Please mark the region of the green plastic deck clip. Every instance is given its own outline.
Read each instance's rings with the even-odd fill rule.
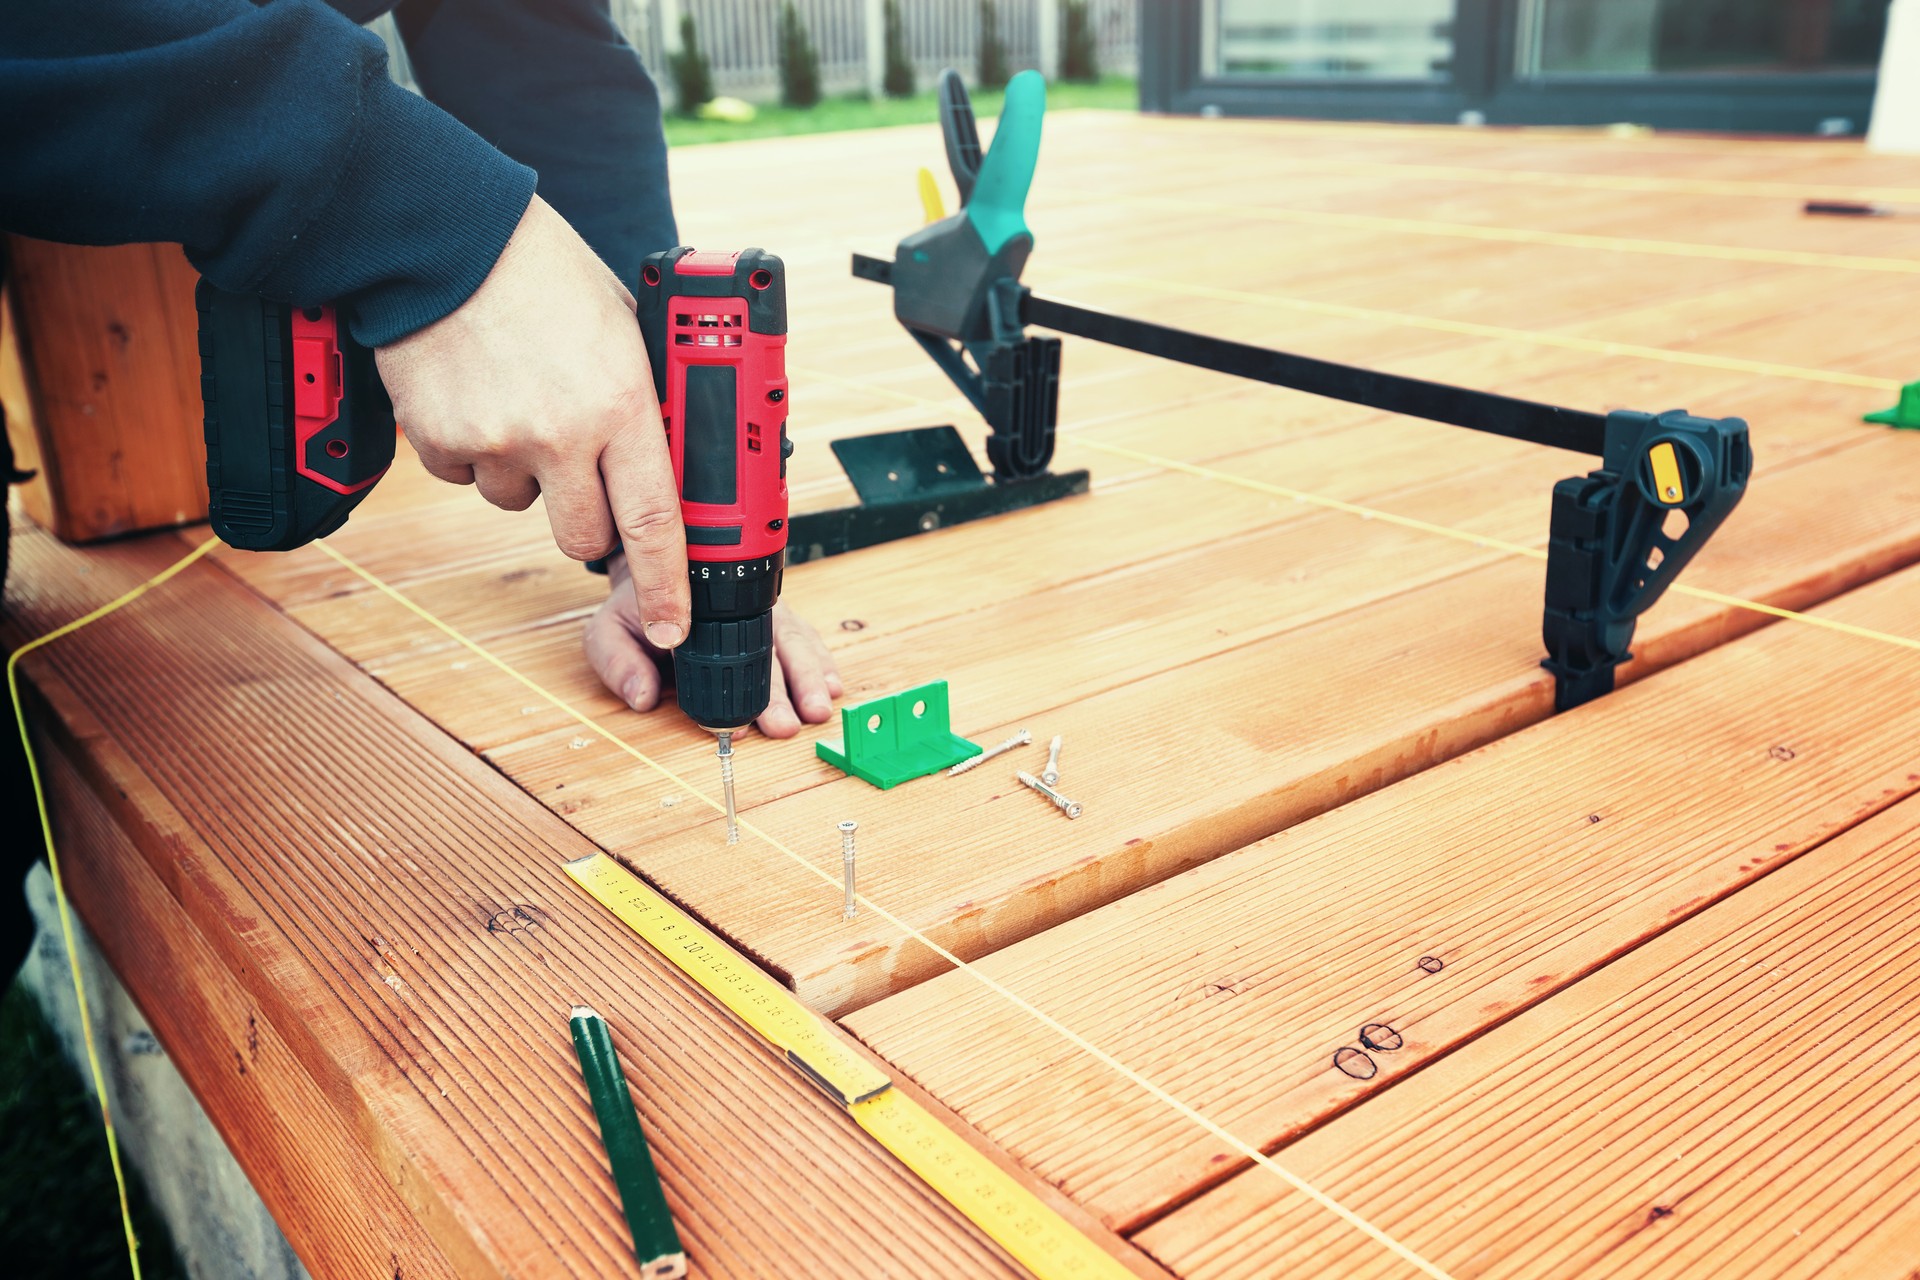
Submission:
[[[1903,429],[1920,429],[1920,382],[1909,382],[1902,387],[1897,404],[1886,410],[1865,414],[1863,421],[1887,425]]]
[[[947,681],[937,681],[841,710],[842,740],[816,740],[817,757],[883,790],[948,767],[981,751],[977,745],[951,732]]]

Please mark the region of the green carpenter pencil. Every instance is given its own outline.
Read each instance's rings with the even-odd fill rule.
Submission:
[[[636,1253],[645,1280],[674,1280],[687,1274],[687,1262],[605,1021],[591,1007],[575,1006],[569,1025],[616,1184],[633,1237]]]

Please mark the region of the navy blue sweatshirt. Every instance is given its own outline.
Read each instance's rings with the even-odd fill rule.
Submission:
[[[390,82],[384,43],[356,25],[392,6],[392,0],[118,0],[5,0],[0,5],[0,227],[35,237],[84,244],[179,241],[198,270],[220,287],[296,303],[347,302],[359,340],[382,346],[455,310],[485,279],[537,187],[630,287],[645,253],[675,244],[657,90],[598,0],[408,0],[397,15],[417,78],[431,103]]]

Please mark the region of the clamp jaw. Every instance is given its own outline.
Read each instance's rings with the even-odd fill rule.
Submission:
[[[1705,419],[1675,409],[1658,415],[1618,410],[1607,417],[1602,468],[1558,483],[1553,491],[1543,633],[1549,657],[1541,664],[1556,677],[1556,711],[1565,711],[1613,690],[1617,666],[1631,657],[1629,648],[1638,618],[1658,599],[1732,511],[1744,493],[1753,464],[1747,424],[1739,418]]]
[[[1012,78],[991,147],[982,153],[969,96],[958,74],[949,69],[940,77],[941,114],[947,157],[963,203],[958,213],[944,215],[931,174],[921,171],[921,190],[930,222],[901,240],[893,264],[855,256],[855,275],[892,286],[895,316],[981,415],[992,429],[985,448],[993,474],[985,475],[951,424],[838,439],[831,444],[860,500],[857,505],[801,514],[791,520],[788,563],[795,564],[1089,492],[1087,471],[1051,472],[1058,404],[1061,340],[1027,335],[1021,318],[1025,291],[1018,280],[1035,243],[1022,212],[1037,162],[1045,98],[1044,80],[1034,71]]]

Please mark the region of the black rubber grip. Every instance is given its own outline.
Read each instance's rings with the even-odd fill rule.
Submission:
[[[771,611],[743,619],[695,622],[687,639],[673,651],[678,706],[697,724],[709,729],[737,729],[747,726],[769,707],[773,640]]]

